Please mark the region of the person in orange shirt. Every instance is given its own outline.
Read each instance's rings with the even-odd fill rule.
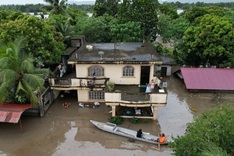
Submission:
[[[166,138],[164,133],[160,133],[159,135],[159,139],[158,137],[156,141],[160,143],[166,143]]]

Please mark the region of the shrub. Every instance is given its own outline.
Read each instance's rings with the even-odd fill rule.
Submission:
[[[115,84],[112,82],[108,82],[107,85],[107,90],[110,92],[114,90]]]
[[[115,117],[110,117],[109,120],[110,122],[118,125],[122,124],[124,120],[122,117],[118,116],[113,116]]]
[[[140,119],[138,118],[132,117],[134,118],[130,118],[129,121],[134,124],[140,123]]]

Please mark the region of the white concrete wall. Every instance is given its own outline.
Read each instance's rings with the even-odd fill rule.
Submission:
[[[55,99],[59,96],[60,92],[61,91],[55,90],[53,90],[54,98]]]
[[[150,102],[155,103],[159,103],[164,104],[165,103],[166,105],[167,101],[167,94],[163,93],[164,94],[150,94]]]
[[[88,92],[89,94],[88,90],[77,90],[78,100],[78,102],[81,102],[79,101],[84,102],[89,100],[89,97]]]
[[[166,77],[167,76],[171,76],[171,72],[172,68],[170,65],[163,65],[160,67],[167,67]]]
[[[158,77],[154,77],[153,79],[158,86],[161,84],[161,81]]]
[[[168,65],[156,65],[155,67],[155,71],[157,71],[161,70],[162,67],[167,67],[166,77],[167,76],[171,76],[172,66]]]
[[[121,93],[110,93],[106,92],[105,95],[105,101],[112,102],[117,102],[121,101]]]
[[[106,78],[110,78],[110,82],[114,82],[116,84],[136,85],[140,84],[141,70],[141,66],[144,66],[144,65],[135,65],[128,64],[130,65],[117,64],[119,65],[113,64],[100,64],[100,66],[104,68],[104,77]],[[97,64],[76,64],[76,76],[79,77],[87,77],[88,79],[88,68],[94,65],[94,66]],[[125,67],[126,66],[132,66],[134,69],[134,76],[130,77],[123,77],[122,75],[123,71],[123,67]],[[153,78],[154,67],[153,63],[151,66],[149,80]],[[149,66],[149,65],[145,65],[145,66]],[[92,76],[89,77],[92,78]]]
[[[78,79],[71,79],[71,85],[74,86],[80,86],[80,80]],[[82,82],[83,83],[87,84],[87,81],[86,83],[83,79]]]

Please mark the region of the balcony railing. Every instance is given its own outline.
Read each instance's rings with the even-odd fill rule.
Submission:
[[[59,87],[63,88],[76,87],[89,87],[87,88],[94,87],[100,87],[105,88],[107,81],[109,81],[109,78],[96,78],[95,83],[94,82],[92,79],[93,78],[83,78],[79,77],[81,78],[50,78],[49,81],[51,87]]]
[[[121,105],[125,105],[143,104],[141,103],[148,104],[166,104],[167,102],[167,94],[166,92],[160,93],[155,93],[147,94],[148,98],[147,100],[145,97],[146,93],[139,93],[133,94],[117,92],[106,92],[105,95],[105,102],[110,104],[111,106],[111,103],[119,103]]]

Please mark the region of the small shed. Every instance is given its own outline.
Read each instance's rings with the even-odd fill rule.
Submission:
[[[164,55],[160,56],[160,57],[162,61],[162,64],[160,65],[155,65],[155,76],[165,77],[167,76],[171,76],[172,72],[172,67],[176,65],[175,61],[170,57],[165,55]]]

